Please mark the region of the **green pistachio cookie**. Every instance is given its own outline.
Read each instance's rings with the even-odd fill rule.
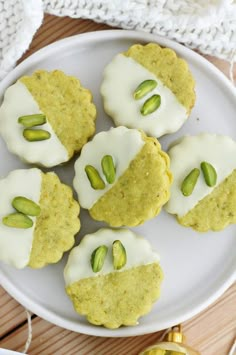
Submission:
[[[60,182],[56,174],[52,173],[43,173],[40,169],[33,168],[12,171],[5,179],[0,180],[0,192],[1,196],[0,209],[0,260],[10,264],[18,268],[23,268],[27,266],[34,268],[40,268],[48,264],[58,262],[62,257],[63,253],[71,248],[74,243],[74,237],[80,228],[80,222],[78,217],[80,209],[78,204],[73,198],[72,191],[70,187]]]
[[[178,56],[171,48],[163,48],[155,43],[150,43],[146,45],[136,44],[129,48],[126,52],[116,55],[109,64],[105,67],[101,89],[105,111],[114,121],[117,126],[123,125],[132,128],[138,128],[143,130],[150,136],[160,137],[166,134],[178,131],[187,119],[195,102],[195,82],[186,61]]]
[[[96,107],[92,102],[92,96],[90,91],[82,86],[76,77],[66,75],[61,70],[55,70],[50,72],[43,70],[38,70],[30,76],[23,76],[14,84],[6,90],[2,106],[0,108],[0,132],[10,151],[16,154],[24,161],[48,167],[54,166],[68,161],[76,152],[80,151],[82,147],[95,132]]]
[[[146,314],[150,311],[153,304],[160,296],[160,287],[163,276],[162,270],[159,264],[159,256],[152,249],[149,243],[143,238],[126,229],[119,230],[101,229],[95,233],[86,235],[78,246],[71,251],[64,273],[66,285],[66,291],[72,302],[76,311],[80,314],[85,316],[90,323],[97,325],[102,325],[108,328],[114,329],[124,325],[128,326],[137,324],[140,317]]]
[[[161,207],[169,200],[170,186],[172,181],[172,177],[169,167],[169,158],[167,154],[162,151],[160,144],[155,138],[147,137],[142,131],[131,129],[122,126],[96,135],[91,142],[87,143],[82,150],[81,154],[75,164],[75,171],[74,186],[79,198],[80,205],[84,208],[88,209],[91,216],[94,220],[104,221],[110,225],[115,227],[122,226],[133,226],[141,224],[159,214]]]
[[[216,231],[224,229],[227,225],[236,223],[236,142],[229,137],[215,134],[200,134],[196,136],[187,136],[182,138],[172,145],[169,151],[171,162],[171,170],[174,177],[174,181],[171,190],[171,197],[165,207],[168,212],[177,215],[177,219],[180,224],[187,227],[191,227],[196,230],[202,232],[210,230]]]

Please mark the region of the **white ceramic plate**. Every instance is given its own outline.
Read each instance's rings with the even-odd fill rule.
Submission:
[[[225,291],[235,279],[235,248],[236,226],[230,226],[221,232],[210,232],[201,234],[180,226],[173,217],[162,211],[162,214],[134,230],[148,239],[160,254],[165,276],[160,300],[156,303],[149,315],[142,318],[137,327],[125,327],[115,330],[110,330],[88,324],[86,320],[75,313],[71,303],[64,292],[63,269],[68,255],[59,263],[40,270],[16,270],[1,263],[0,279],[4,288],[25,307],[43,318],[64,328],[83,333],[100,336],[131,336],[154,332],[184,321],[204,309]],[[61,69],[67,73],[78,77],[84,86],[91,90],[98,110],[97,131],[106,130],[112,125],[112,121],[104,114],[99,90],[103,69],[115,54],[125,50],[134,43],[156,42],[161,45],[171,47],[182,57],[186,59],[196,80],[197,101],[190,118],[178,133],[165,137],[160,140],[165,149],[172,140],[185,134],[195,134],[203,131],[228,135],[236,140],[236,97],[231,84],[218,70],[196,53],[180,45],[165,39],[148,34],[127,31],[113,30],[84,34],[59,41],[37,52],[14,69],[0,84],[1,98],[6,88],[22,75],[31,73],[37,69]],[[0,144],[0,175],[4,176],[13,169],[24,167],[20,160],[7,151],[5,144],[1,139]],[[102,224],[92,221],[86,212],[82,211],[81,215],[82,225],[77,241],[86,233],[96,231]],[[71,184],[73,176],[73,161],[65,166],[54,169],[64,182]]]

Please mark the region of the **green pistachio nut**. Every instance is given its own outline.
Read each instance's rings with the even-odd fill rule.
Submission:
[[[25,229],[30,228],[33,226],[33,222],[28,216],[21,213],[13,213],[3,217],[2,222],[5,226],[16,228],[20,228]]]
[[[22,124],[24,127],[29,128],[36,126],[45,124],[46,122],[46,116],[43,114],[31,114],[33,115],[28,115],[22,116],[18,118],[18,123]]]
[[[94,250],[91,256],[91,261],[90,259],[92,269],[94,273],[95,273],[99,272],[102,268],[104,264],[106,256],[108,249],[105,245],[102,245],[100,246]]]
[[[103,172],[108,183],[111,184],[115,181],[116,173],[116,169],[114,164],[113,159],[111,155],[105,155],[102,159],[101,163]]]
[[[156,88],[157,84],[158,83],[154,80],[146,80],[139,84],[138,86],[135,90],[133,94],[133,96],[135,100],[139,100],[140,99],[146,95],[154,89]]]
[[[182,183],[181,188],[182,194],[185,196],[190,196],[192,193],[197,182],[200,172],[200,170],[196,168],[193,168],[190,173],[186,176]]]
[[[41,211],[40,206],[35,203],[35,202],[31,200],[21,196],[18,196],[14,198],[12,202],[12,205],[17,211],[27,215],[33,216],[37,216],[39,215]]]
[[[201,169],[203,173],[206,184],[210,187],[212,187],[216,184],[217,180],[217,174],[215,169],[210,163],[206,162],[202,162],[201,165]]]
[[[113,261],[113,265],[115,270],[119,270],[124,267],[127,261],[126,251],[124,246],[123,245],[119,240],[115,240],[113,243],[112,248]]]
[[[85,171],[90,182],[92,188],[96,190],[101,190],[105,188],[105,184],[101,177],[100,176],[98,171],[91,165],[87,165],[85,168]]]
[[[149,115],[150,114],[157,110],[160,107],[161,103],[161,96],[157,94],[152,96],[144,102],[143,106],[142,106],[140,111],[143,116]]]
[[[44,130],[38,130],[28,129],[24,129],[23,134],[24,138],[28,141],[30,142],[46,140],[50,138],[51,136],[51,135],[48,131]]]

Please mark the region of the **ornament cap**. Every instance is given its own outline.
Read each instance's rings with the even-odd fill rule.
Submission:
[[[181,324],[173,327],[172,327],[171,331],[167,334],[165,340],[170,341],[168,342],[182,343],[184,342],[185,338],[182,332],[182,328]]]

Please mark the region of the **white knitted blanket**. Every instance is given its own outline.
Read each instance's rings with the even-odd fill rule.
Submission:
[[[98,22],[104,22],[111,25],[127,29],[135,29],[158,34],[180,42],[192,48],[197,49],[203,53],[213,55],[231,61],[236,49],[236,1],[230,0],[124,0],[44,0],[45,11],[60,16],[64,16],[88,18]]]
[[[236,60],[236,0],[113,0],[0,0],[0,78],[4,76],[14,65],[28,47],[37,29],[41,24],[43,16],[43,11],[56,15],[90,19],[126,29],[135,29],[158,34],[180,42],[191,48],[197,49],[202,53],[212,55],[232,62]]]
[[[29,46],[32,40],[34,34],[42,22],[43,16],[42,0],[0,0],[0,79],[4,77],[13,67],[18,59],[19,59]]]

